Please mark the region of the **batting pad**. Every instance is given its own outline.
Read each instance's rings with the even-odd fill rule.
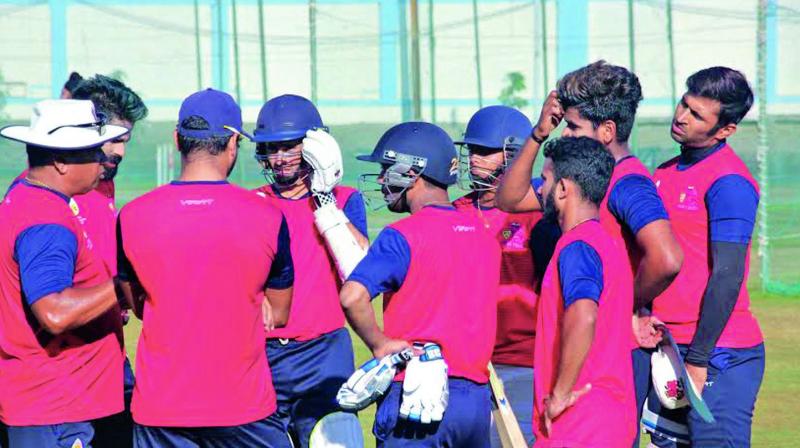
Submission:
[[[309,448],[363,448],[364,442],[360,424],[355,414],[343,412],[335,412],[324,416],[314,427],[310,436],[309,443]]]

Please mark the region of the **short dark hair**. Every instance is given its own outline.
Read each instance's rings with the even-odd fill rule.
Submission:
[[[214,156],[218,155],[225,151],[228,142],[231,137],[220,137],[198,138],[185,136],[178,133],[178,148],[183,156],[188,156],[190,153],[198,151],[205,151]],[[191,130],[210,130],[210,124],[202,117],[196,115],[192,115],[184,119],[180,124],[180,128]]]
[[[28,144],[26,147],[29,168],[35,168],[50,165],[55,162],[60,162],[70,164],[95,163],[100,162],[104,155],[102,151],[101,146],[65,151]]]
[[[81,81],[83,81],[83,77],[77,72],[72,72],[63,87],[65,89],[71,93],[73,93]]]
[[[552,140],[545,145],[544,156],[552,160],[554,168],[554,182],[563,179],[568,179],[576,183],[580,188],[584,198],[599,206],[605,196],[615,163],[614,159],[601,143],[589,137],[565,137]]]
[[[110,119],[120,119],[134,123],[143,119],[147,116],[148,110],[141,98],[131,89],[119,80],[98,74],[93,77],[84,79],[80,82],[72,93],[73,99],[91,100],[97,111],[103,113]]]
[[[604,121],[611,120],[616,124],[616,141],[623,142],[628,140],[632,130],[638,105],[643,97],[640,83],[638,78],[635,74],[623,67],[608,64],[603,59],[564,75],[557,83],[557,92],[558,98],[564,108],[576,107],[582,117],[592,122],[595,129]]]
[[[753,92],[745,76],[739,71],[724,66],[716,66],[701,70],[691,75],[686,81],[687,93],[691,95],[711,99],[720,102],[720,109],[717,123],[710,133],[714,133],[719,129],[731,123],[738,124],[744,117],[752,106],[754,99]]]

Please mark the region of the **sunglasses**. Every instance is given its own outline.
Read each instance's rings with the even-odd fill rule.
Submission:
[[[88,123],[76,124],[71,124],[58,126],[54,128],[47,132],[47,135],[51,135],[57,131],[64,128],[93,128],[97,130],[99,137],[105,134],[106,119],[104,115],[98,113],[98,120],[93,122]]]

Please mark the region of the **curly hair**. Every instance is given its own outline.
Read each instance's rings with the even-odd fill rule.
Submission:
[[[625,68],[609,64],[602,59],[565,75],[557,82],[557,95],[564,108],[575,107],[582,117],[592,122],[596,129],[603,121],[612,120],[616,125],[616,140],[621,143],[628,140],[632,130],[638,105],[642,98],[641,86],[637,76]]]
[[[141,98],[135,92],[120,81],[104,75],[97,74],[93,77],[83,79],[71,94],[74,99],[91,100],[98,112],[105,114],[108,118],[125,120],[134,123],[143,119],[147,116],[148,110]]]
[[[568,179],[576,183],[580,188],[584,198],[599,206],[605,196],[611,177],[615,162],[613,157],[600,142],[588,137],[565,137],[548,141],[544,146],[544,156],[552,160],[554,169],[554,182],[563,179]]]

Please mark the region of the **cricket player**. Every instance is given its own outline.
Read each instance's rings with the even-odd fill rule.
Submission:
[[[600,222],[600,206],[605,196],[614,166],[613,156],[596,140],[588,137],[567,137],[545,144],[542,192],[546,215],[555,216],[563,232],[544,276],[538,310],[535,356],[535,426],[537,447],[629,447],[634,440],[636,412],[630,348],[630,313],[633,306],[633,281],[628,258],[621,240],[605,232]]]
[[[467,178],[471,192],[452,203],[458,211],[478,217],[502,248],[496,339],[491,360],[510,400],[512,408],[528,444],[533,444],[532,414],[533,404],[533,356],[535,340],[536,306],[541,277],[537,272],[544,270],[560,233],[555,224],[541,221],[541,210],[511,214],[496,208],[495,201],[497,186],[506,169],[531,133],[531,123],[525,115],[510,107],[498,105],[483,108],[474,114],[468,123],[463,139],[455,143],[461,146],[462,177]],[[492,447],[500,447],[500,439],[496,431],[492,429]]]
[[[391,212],[412,214],[388,226],[381,232],[342,288],[340,296],[349,323],[378,359],[416,344],[422,354],[410,361],[379,403],[373,430],[379,447],[421,447],[425,446],[484,447],[490,445],[490,392],[487,367],[494,345],[500,265],[500,249],[494,237],[482,229],[484,223],[476,217],[457,211],[450,203],[446,189],[457,181],[458,159],[453,142],[441,128],[426,122],[407,122],[392,127],[380,139],[371,155],[359,156],[360,160],[381,164],[381,174],[361,176],[365,186],[368,178],[375,178]],[[383,331],[377,326],[370,299],[384,292]]]
[[[0,361],[0,420],[8,426],[8,442],[10,447],[79,447],[92,445],[95,431],[93,421],[123,411],[123,348],[120,312],[110,271],[79,219],[79,209],[72,197],[96,188],[102,172],[101,163],[105,158],[101,145],[127,134],[128,128],[105,124],[90,101],[66,100],[45,100],[34,107],[30,126],[9,126],[0,130],[1,136],[27,144],[29,170],[24,178],[12,185],[0,208]]]
[[[181,105],[175,137],[182,164],[180,178],[134,200],[121,209],[118,219],[119,278],[127,299],[144,319],[137,351],[137,379],[132,402],[135,447],[291,446],[282,424],[273,417],[277,406],[263,343],[267,328],[285,323],[291,299],[293,274],[288,231],[282,214],[253,192],[228,183],[227,178],[236,162],[242,126],[241,110],[230,95],[210,88],[188,96]]]
[[[267,336],[266,347],[278,404],[276,416],[288,429],[296,447],[308,447],[311,432],[322,417],[339,410],[335,399],[338,389],[354,371],[352,344],[338,297],[341,282],[336,263],[343,261],[327,248],[331,236],[323,231],[339,224],[342,232],[337,238],[349,239],[357,244],[355,265],[368,249],[366,212],[361,194],[353,188],[337,185],[342,176],[341,151],[333,138],[327,134],[318,110],[308,99],[295,95],[282,95],[269,100],[260,111],[253,137],[257,145],[256,156],[269,182],[256,191],[284,213],[291,236],[291,251],[295,266],[295,288],[287,326],[271,331]],[[351,417],[350,422],[356,432],[361,431],[357,419]],[[329,216],[338,216],[332,223],[324,221]]]
[[[749,309],[750,301],[746,286],[749,267],[750,245],[759,199],[759,185],[742,161],[727,142],[753,103],[753,93],[743,73],[726,67],[710,67],[691,75],[686,82],[687,90],[677,107],[672,121],[671,136],[681,147],[680,155],[660,166],[654,176],[658,190],[670,214],[675,234],[685,254],[684,264],[675,282],[653,302],[653,312],[667,325],[678,344],[690,377],[717,421],[713,424],[705,423],[694,411],[684,408],[661,414],[658,400],[652,391],[648,400],[650,410],[644,417],[645,427],[653,432],[652,442],[658,446],[749,446],[753,413],[765,366],[765,350],[760,326]]]
[[[588,136],[601,142],[615,159],[614,171],[606,194],[600,208],[600,223],[607,232],[622,240],[629,256],[634,283],[634,338],[631,343],[637,392],[637,405],[640,413],[650,385],[650,349],[656,345],[661,336],[655,326],[660,323],[648,310],[651,301],[673,281],[682,263],[682,252],[672,232],[667,212],[647,168],[632,154],[628,141],[632,131],[637,107],[642,98],[640,83],[636,75],[624,68],[599,61],[565,75],[558,83],[556,91],[551,92],[543,107],[537,127],[528,143],[501,183],[497,199],[499,206],[509,211],[536,210],[542,206],[530,182],[530,174],[535,156],[533,145],[544,141],[562,120],[567,123],[561,136]]]
[[[72,197],[78,209],[77,217],[90,236],[95,248],[110,271],[112,276],[116,276],[116,252],[115,229],[116,215],[114,179],[121,163],[135,123],[147,117],[148,110],[139,96],[121,81],[98,74],[91,78],[85,79],[73,72],[66,84],[71,98],[92,101],[97,112],[103,115],[107,123],[126,128],[129,132],[103,144],[102,149],[106,156],[101,165],[103,169],[99,183],[92,191]],[[100,421],[95,426],[96,432],[93,444],[97,447],[113,447],[118,448],[132,444],[132,422],[130,414],[130,405],[134,382],[134,376],[127,355],[124,360],[124,386],[125,412]],[[19,182],[29,173],[26,169],[14,182]],[[122,311],[123,324],[127,323],[127,310]],[[123,441],[131,441],[128,445],[124,445]]]

